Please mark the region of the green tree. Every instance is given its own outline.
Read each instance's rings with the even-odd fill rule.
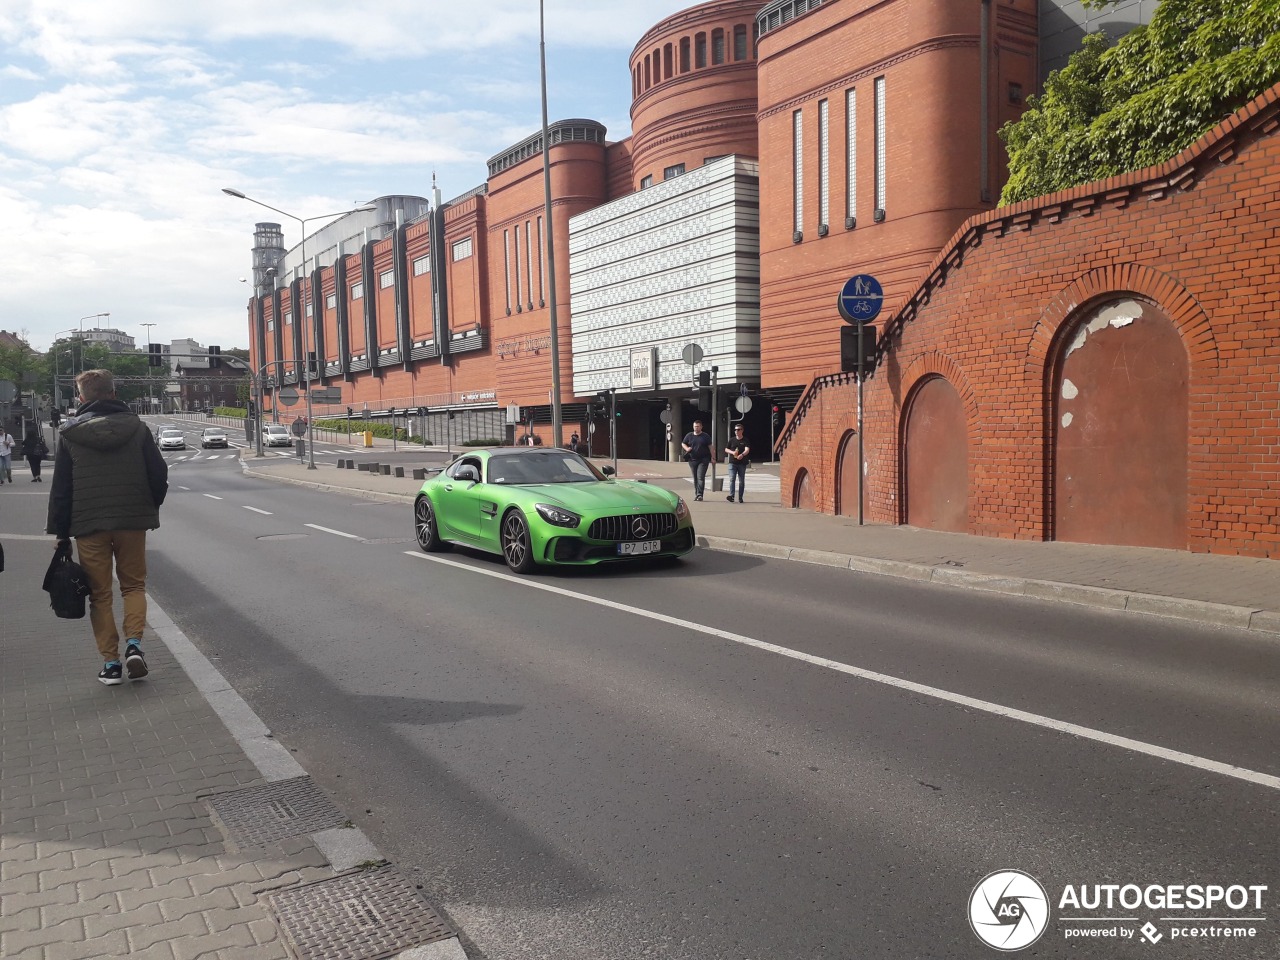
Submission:
[[[1009,153],[1009,177],[1000,202],[1011,203],[1156,164],[1175,156],[1216,124],[1280,80],[1280,0],[1162,0],[1148,25],[1138,27],[1111,46],[1102,34],[1088,35],[1065,67],[1049,75],[1042,95],[1029,97],[1025,114],[999,131]],[[1115,0],[1092,0],[1088,6],[1104,6]]]

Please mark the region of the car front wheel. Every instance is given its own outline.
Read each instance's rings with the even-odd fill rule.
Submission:
[[[424,552],[435,552],[447,549],[447,544],[441,540],[435,513],[428,498],[422,495],[415,503],[415,531],[418,544]]]
[[[504,517],[501,530],[501,543],[504,559],[513,572],[523,574],[531,572],[535,567],[528,527],[523,515],[517,510],[511,510]]]

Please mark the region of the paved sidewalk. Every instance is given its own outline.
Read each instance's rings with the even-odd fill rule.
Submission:
[[[746,504],[729,503],[709,487],[706,501],[690,503],[701,545],[720,550],[829,565],[947,585],[1056,600],[1256,630],[1266,635],[1280,634],[1280,561],[1155,549],[1052,542],[1017,541],[876,524],[859,525],[856,518],[838,517],[780,507],[776,485],[766,497],[749,489]],[[342,453],[317,453],[315,471],[293,458],[255,458],[250,450],[241,453],[245,470],[285,482],[315,485],[365,496],[386,497],[411,502],[421,483],[412,479],[412,466],[439,461],[443,448],[429,448],[430,454],[402,443],[394,456],[389,441],[376,440],[373,450],[356,447]],[[686,464],[636,460],[619,460],[619,477],[644,480],[688,494],[692,491]],[[405,467],[405,479],[336,467],[339,458],[363,462],[385,462]],[[762,485],[764,475],[776,476],[776,465],[764,464],[751,468]],[[325,445],[341,451],[343,445]]]
[[[275,742],[250,709],[154,603],[144,643],[152,676],[111,688],[96,681],[99,664],[88,620],[56,620],[40,585],[52,551],[52,538],[40,534],[48,489],[0,491],[0,533],[7,569],[1,574],[0,695],[0,958],[15,960],[127,957],[131,960],[281,960],[300,955],[309,929],[320,930],[329,943],[343,945],[342,934],[330,932],[345,914],[362,919],[357,892],[326,904],[318,896],[338,886],[399,878],[362,834],[324,797],[331,811],[328,829],[313,828],[286,804],[301,785],[318,792],[286,748]],[[464,960],[463,949],[445,928],[399,953],[402,960]],[[379,928],[345,940],[345,952],[311,953],[307,956],[388,956],[374,949],[384,932]],[[281,925],[283,897],[320,904],[288,934]],[[211,804],[223,815],[266,811],[272,832],[252,835],[240,820],[213,816]],[[286,791],[273,808],[253,798],[265,791]]]

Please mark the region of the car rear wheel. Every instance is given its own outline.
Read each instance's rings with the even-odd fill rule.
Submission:
[[[424,552],[436,552],[446,550],[448,545],[440,538],[435,514],[428,497],[422,496],[415,502],[415,531],[418,544]]]
[[[519,511],[513,509],[506,514],[502,522],[501,535],[501,543],[504,559],[513,572],[523,574],[531,572],[535,566],[527,523]]]

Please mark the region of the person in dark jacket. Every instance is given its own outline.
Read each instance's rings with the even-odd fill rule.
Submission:
[[[116,397],[112,374],[104,368],[82,372],[76,379],[80,402],[76,417],[63,422],[50,493],[47,529],[61,543],[76,539],[78,560],[90,581],[90,618],[103,666],[97,678],[106,685],[122,684],[122,672],[137,680],[149,674],[141,644],[146,618],[146,531],[159,527],[159,509],[168,491],[167,466],[148,427]],[[123,600],[123,627],[127,639],[123,666],[119,654],[119,635],[114,617],[112,590],[113,561]]]
[[[32,423],[27,426],[23,444],[23,454],[28,463],[32,475],[31,482],[43,482],[41,476],[42,462],[48,451],[41,429],[38,424]]]

